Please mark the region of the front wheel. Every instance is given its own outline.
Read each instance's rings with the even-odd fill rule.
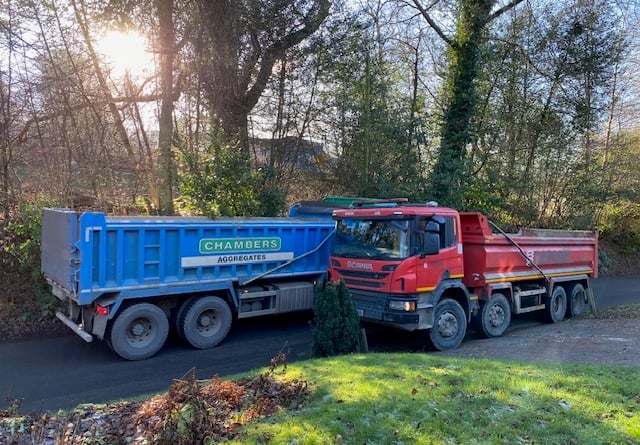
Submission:
[[[486,338],[494,337],[498,337],[504,334],[510,323],[511,317],[511,307],[507,298],[502,293],[493,293],[489,301],[481,303],[481,311],[476,322],[479,333]]]
[[[177,321],[179,335],[193,347],[200,349],[204,349],[213,347],[219,344],[227,335],[231,327],[232,321],[232,313],[227,303],[222,298],[211,296],[206,296],[191,300],[185,305],[184,310],[180,310],[180,315]]]
[[[544,311],[545,315],[545,320],[550,323],[559,323],[564,319],[567,307],[567,298],[565,290],[562,286],[556,285],[550,298],[546,302]]]
[[[435,309],[434,318],[434,323],[429,332],[431,341],[434,347],[439,350],[444,350],[453,349],[459,346],[466,334],[467,320],[465,313],[461,305],[457,301],[447,298],[438,302]]]
[[[158,306],[148,303],[138,303],[124,309],[116,318],[110,328],[108,339],[109,346],[121,357],[128,360],[142,360],[153,356],[164,346],[169,330],[169,324],[167,316]]]

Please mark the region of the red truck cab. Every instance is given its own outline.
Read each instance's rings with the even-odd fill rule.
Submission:
[[[363,321],[384,324],[411,331],[429,328],[431,339],[437,349],[455,348],[463,339],[468,321],[477,304],[475,297],[471,296],[461,280],[464,276],[464,263],[459,213],[455,209],[439,207],[434,203],[421,205],[392,202],[372,203],[368,202],[359,207],[334,211],[334,218],[338,221],[330,265],[331,279],[343,280],[349,289],[358,311]]]

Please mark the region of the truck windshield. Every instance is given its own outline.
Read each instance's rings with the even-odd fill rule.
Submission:
[[[348,219],[338,220],[333,255],[345,257],[379,259],[403,259],[409,257],[409,242],[410,238],[409,221],[403,220],[380,221],[376,220]]]

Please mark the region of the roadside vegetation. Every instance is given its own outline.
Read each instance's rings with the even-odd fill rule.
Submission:
[[[189,378],[174,383],[168,392],[142,402],[123,402],[107,405],[85,405],[65,414],[17,416],[8,411],[0,414],[0,442],[10,445],[55,443],[68,444],[210,444],[228,441],[232,444],[608,444],[632,444],[640,442],[640,370],[633,368],[445,358],[424,354],[374,353],[315,359],[287,366],[282,356],[267,370],[255,377],[199,382]]]

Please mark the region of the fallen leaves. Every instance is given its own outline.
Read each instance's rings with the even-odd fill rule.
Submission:
[[[282,353],[272,364],[268,371],[255,377],[234,381],[225,381],[216,376],[210,381],[197,381],[194,372],[173,383],[166,394],[158,395],[145,402],[127,402],[104,405],[82,405],[70,412],[54,415],[33,413],[23,416],[17,416],[17,408],[0,411],[0,443],[8,445],[25,445],[29,444],[58,445],[122,444],[195,445],[215,442],[235,436],[239,427],[256,418],[271,415],[284,408],[297,407],[307,399],[309,391],[307,382],[298,380],[287,381],[275,378],[276,367],[286,364],[286,358]]]

